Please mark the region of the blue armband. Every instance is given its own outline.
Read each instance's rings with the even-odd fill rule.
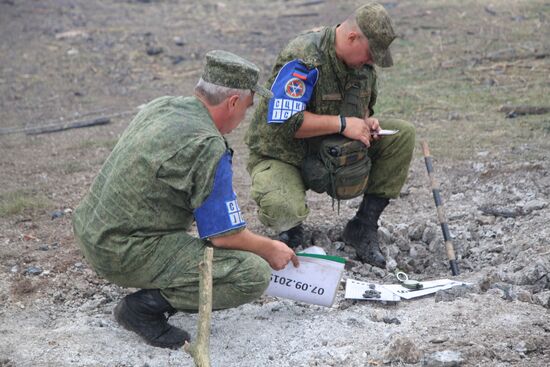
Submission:
[[[200,207],[194,210],[194,215],[200,238],[203,239],[223,233],[238,228],[243,227],[247,224],[243,219],[237,202],[237,198],[232,186],[232,160],[231,154],[228,150],[220,159],[215,174],[213,188],[210,194]]]
[[[318,68],[308,69],[301,60],[296,59],[285,64],[280,70],[272,85],[271,90],[274,96],[269,101],[267,120],[268,123],[282,123],[295,114],[305,109],[311,98],[314,87],[318,79]]]

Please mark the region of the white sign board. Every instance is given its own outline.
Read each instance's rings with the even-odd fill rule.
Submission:
[[[296,253],[300,262],[299,267],[294,267],[291,262],[282,270],[272,272],[271,281],[265,293],[271,296],[286,298],[307,303],[329,307],[333,304],[338,286],[340,282],[344,268],[345,263],[345,259],[339,257],[307,253]]]
[[[352,279],[347,279],[346,284],[345,295],[345,299],[369,300],[380,301],[387,301],[398,302],[401,298],[383,286],[378,284],[364,282]],[[373,290],[377,293],[377,297],[366,297],[365,294],[366,291],[371,291]]]
[[[445,290],[457,286],[470,284],[462,282],[444,279],[429,281],[422,281],[422,289],[410,289],[405,287],[400,284],[386,284],[382,285],[364,282],[351,279],[347,279],[346,284],[345,299],[352,299],[378,301],[399,301],[402,299],[411,299],[435,293],[440,290]],[[377,292],[376,297],[365,297],[365,291],[373,290]]]
[[[430,294],[436,293],[437,291],[442,290],[448,289],[457,286],[466,285],[470,284],[462,282],[445,279],[439,279],[441,280],[425,281],[421,282],[423,286],[421,289],[409,289],[399,284],[385,285],[383,286],[389,290],[396,295],[404,299],[410,299],[424,296]]]

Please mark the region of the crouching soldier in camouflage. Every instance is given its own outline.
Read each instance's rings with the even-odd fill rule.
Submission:
[[[161,97],[147,104],[132,121],[105,162],[87,195],[75,211],[73,226],[80,247],[89,263],[101,276],[118,285],[142,289],[123,298],[115,308],[114,315],[119,324],[141,336],[148,343],[157,347],[178,348],[191,338],[187,332],[168,324],[165,313],[172,314],[177,310],[194,312],[198,309],[198,264],[203,258],[205,246],[214,246],[213,273],[213,309],[223,309],[237,306],[259,297],[268,286],[272,268],[278,270],[283,268],[291,261],[298,267],[298,261],[292,249],[282,242],[257,235],[246,229],[232,186],[232,152],[223,136],[235,129],[253,103],[254,91],[269,99],[271,92],[257,84],[259,71],[255,65],[229,52],[216,50],[207,53],[205,69],[192,97]],[[200,238],[187,234],[195,220]]]
[[[374,66],[389,67],[393,62],[389,47],[396,36],[389,15],[379,3],[368,3],[358,9],[341,24],[302,34],[290,42],[279,54],[267,85],[275,96],[261,100],[246,135],[246,141],[250,151],[248,170],[252,179],[252,196],[259,206],[259,218],[263,224],[280,233],[279,238],[293,248],[303,241],[303,229],[301,225],[309,213],[306,201],[306,190],[311,189],[317,192],[326,192],[335,199],[347,199],[363,195],[363,200],[355,216],[347,224],[343,233],[344,242],[355,247],[360,260],[379,267],[385,267],[385,259],[379,247],[377,232],[379,217],[391,198],[397,197],[406,179],[414,147],[415,137],[414,127],[406,121],[391,119],[380,121],[373,116],[377,95],[377,78]],[[381,128],[399,130],[396,135],[382,137],[377,135]]]

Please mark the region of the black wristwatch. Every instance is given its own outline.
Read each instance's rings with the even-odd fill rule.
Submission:
[[[339,114],[340,123],[340,127],[339,134],[342,134],[344,131],[346,127],[346,118],[344,116],[340,115]]]

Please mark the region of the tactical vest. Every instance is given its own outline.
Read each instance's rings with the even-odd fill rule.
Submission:
[[[339,134],[308,139],[308,153],[302,164],[302,176],[305,183],[311,190],[320,193],[325,192],[333,198],[339,200],[349,199],[363,195],[366,190],[371,164],[366,147],[362,142],[349,139]],[[345,85],[339,85],[340,93],[328,94],[317,96],[324,100],[341,100],[339,111],[341,116],[363,118],[365,113],[364,96],[361,95],[364,75],[357,74],[351,76]]]

